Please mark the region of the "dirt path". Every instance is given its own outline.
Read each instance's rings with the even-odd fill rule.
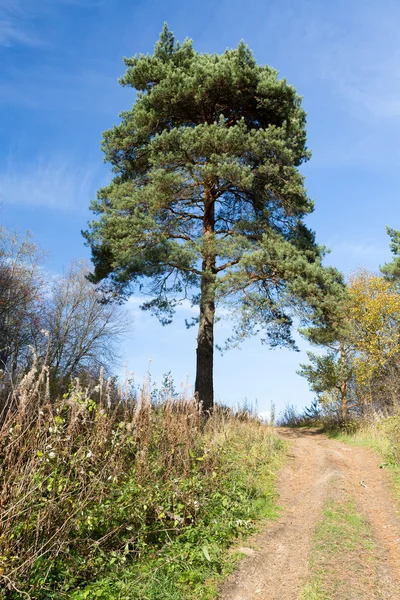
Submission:
[[[353,499],[359,512],[368,520],[376,548],[375,556],[377,579],[367,596],[362,585],[355,588],[363,591],[341,595],[334,600],[353,598],[359,600],[366,600],[378,598],[400,600],[400,518],[390,494],[386,470],[379,468],[379,458],[369,449],[347,446],[340,441],[331,440],[320,434],[309,431],[280,430],[280,436],[290,439],[289,459],[279,478],[280,503],[283,509],[281,517],[254,540],[255,552],[241,562],[237,571],[230,577],[221,591],[221,600],[298,600],[300,592],[307,580],[310,552],[316,523],[320,517],[322,508],[327,502],[347,495]],[[368,577],[367,573],[360,569],[359,578]]]

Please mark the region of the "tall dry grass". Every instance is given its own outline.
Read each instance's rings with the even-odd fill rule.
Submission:
[[[20,590],[20,582],[31,580],[32,568],[40,563],[47,564],[47,569],[39,569],[39,581],[31,581],[31,588],[44,584],[56,558],[75,549],[85,554],[91,545],[107,548],[115,532],[107,531],[103,539],[99,538],[91,522],[94,518],[93,512],[131,472],[134,464],[136,484],[154,476],[153,465],[149,458],[151,447],[157,444],[159,461],[158,476],[165,480],[184,475],[190,470],[191,456],[201,429],[202,417],[197,404],[191,399],[176,400],[169,398],[160,406],[153,405],[145,388],[136,401],[121,391],[118,403],[111,402],[109,382],[100,382],[97,390],[82,389],[76,379],[69,393],[54,401],[49,398],[47,368],[34,366],[14,391],[4,411],[0,432],[0,579],[8,589]],[[93,399],[93,390],[99,399],[96,403]]]
[[[95,389],[83,388],[77,379],[62,398],[50,399],[47,368],[35,365],[15,389],[3,411],[0,432],[0,588],[4,598],[34,598],[67,597],[68,592],[101,572],[105,564],[136,560],[151,547],[167,543],[186,527],[195,525],[207,497],[212,495],[224,446],[229,437],[234,451],[235,439],[242,441],[244,435],[254,436],[254,432],[242,426],[247,415],[233,416],[229,410],[219,409],[205,422],[199,406],[192,398],[164,398],[162,402],[153,402],[148,389],[144,388],[136,397],[122,390],[112,396],[110,383],[101,379]],[[253,424],[263,439],[270,434],[258,423]],[[256,476],[258,458],[254,458],[254,476]]]

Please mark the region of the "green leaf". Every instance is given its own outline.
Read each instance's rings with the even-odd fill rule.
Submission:
[[[202,549],[202,551],[205,557],[208,562],[211,562],[211,560],[208,550],[209,549],[205,546],[203,546]]]

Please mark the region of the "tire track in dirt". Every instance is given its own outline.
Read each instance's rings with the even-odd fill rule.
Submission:
[[[255,552],[241,561],[235,573],[228,578],[220,593],[221,600],[297,600],[307,579],[309,558],[316,523],[320,516],[322,508],[327,501],[349,495],[356,501],[357,508],[369,521],[376,544],[379,577],[381,582],[379,594],[369,597],[400,600],[400,518],[390,494],[387,472],[379,468],[379,457],[368,449],[351,447],[312,431],[287,430],[281,429],[278,434],[291,442],[287,464],[280,472],[278,487],[282,509],[281,517],[253,540]],[[369,600],[364,596],[358,600]]]

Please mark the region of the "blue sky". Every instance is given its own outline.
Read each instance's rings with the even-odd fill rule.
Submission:
[[[186,2],[182,0],[0,0],[0,223],[23,230],[30,229],[40,245],[50,253],[46,268],[58,272],[73,259],[89,256],[80,234],[90,217],[88,206],[96,191],[109,179],[109,168],[103,164],[100,143],[102,131],[116,124],[119,112],[130,107],[134,99],[133,90],[120,88],[116,80],[124,71],[121,57],[151,51],[165,20],[178,38],[193,37],[196,49],[214,53],[237,45],[242,38],[248,43],[258,61],[275,67],[302,94],[308,115],[308,143],[314,154],[304,170],[308,192],[317,206],[308,223],[316,230],[318,240],[332,249],[328,261],[347,273],[362,265],[374,271],[390,256],[384,225],[400,228],[398,193],[400,173],[400,38],[398,31],[400,4],[394,0],[245,0]],[[305,355],[281,350],[270,351],[257,340],[249,340],[241,348],[216,359],[216,395],[221,400],[232,405],[246,398],[258,402],[259,410],[267,410],[272,400],[280,411],[288,402],[302,406],[313,400],[305,382],[294,372]],[[139,309],[136,297],[128,305],[133,318],[133,329],[123,349],[125,361],[141,380],[151,359],[151,371],[156,379],[170,369],[177,383],[194,380],[195,330],[186,330],[183,322],[189,311],[180,310],[173,325],[165,329]],[[226,324],[217,332],[220,339],[229,332]]]

